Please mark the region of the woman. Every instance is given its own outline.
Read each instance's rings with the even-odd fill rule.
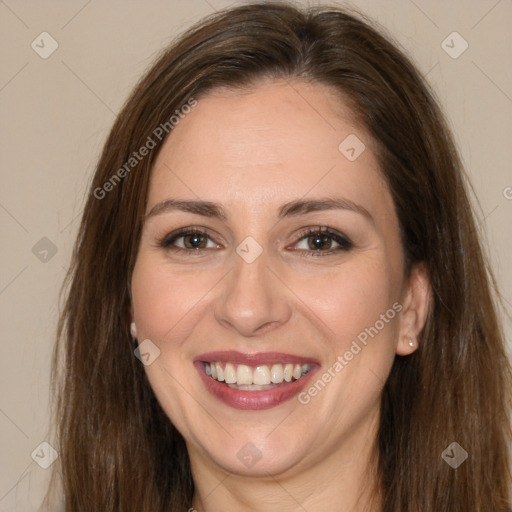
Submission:
[[[262,2],[217,13],[196,26],[166,50],[132,93],[111,131],[93,179],[73,257],[66,305],[61,319],[55,364],[58,380],[59,459],[66,511],[296,510],[379,511],[506,511],[510,501],[510,406],[511,372],[493,300],[494,283],[482,255],[461,166],[450,134],[431,92],[411,62],[391,43],[358,17],[335,8],[300,9],[287,4]]]

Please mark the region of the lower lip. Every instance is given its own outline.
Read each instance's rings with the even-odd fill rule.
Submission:
[[[244,410],[262,410],[275,407],[292,398],[301,392],[306,386],[312,375],[316,372],[317,368],[314,365],[309,372],[298,380],[291,382],[284,382],[271,389],[256,391],[247,391],[231,388],[225,384],[212,378],[205,373],[204,363],[197,361],[194,364],[207,388],[213,395],[227,405],[234,408]]]

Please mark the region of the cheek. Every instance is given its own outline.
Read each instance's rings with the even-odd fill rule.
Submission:
[[[134,309],[134,317],[139,335],[149,338],[156,343],[163,346],[169,339],[180,340],[180,335],[195,316],[202,313],[208,298],[208,291],[212,289],[218,280],[216,272],[197,272],[174,268],[165,264],[157,263],[149,256],[141,255],[137,260],[132,279],[132,290]]]
[[[134,313],[134,320],[137,326],[139,344],[142,340],[149,339],[160,349],[159,357],[145,368],[152,390],[176,428],[182,433],[193,431],[191,425],[197,412],[189,405],[196,402],[189,397],[198,397],[202,395],[193,382],[195,371],[189,360],[194,356],[187,341],[201,317],[204,317],[208,294],[218,280],[211,272],[189,272],[178,270],[158,261],[148,253],[141,252],[137,260],[132,277],[132,290]]]
[[[396,270],[386,264],[384,259],[372,257],[361,257],[324,273],[308,277],[303,275],[294,277],[294,286],[297,296],[301,298],[308,307],[322,322],[330,333],[329,338],[334,339],[338,353],[342,349],[367,328],[373,326],[392,306],[399,296],[399,288],[396,281]],[[394,322],[385,322],[386,327]]]
[[[313,314],[309,317],[316,317],[326,326],[323,350],[325,357],[323,370],[304,392],[302,399],[310,403],[314,411],[323,411],[334,433],[354,430],[362,415],[370,412],[377,404],[395,356],[395,345],[400,307],[399,301],[399,270],[388,264],[385,258],[362,258],[355,262],[341,266],[324,278],[297,281],[297,295],[310,298],[307,303]],[[327,382],[324,393],[324,384],[318,384],[318,379]]]

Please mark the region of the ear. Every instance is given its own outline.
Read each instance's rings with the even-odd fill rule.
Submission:
[[[130,332],[132,336],[132,338],[136,338],[137,334],[136,325],[134,321],[134,311],[132,295],[131,291],[131,287],[129,285],[128,289],[130,301],[128,308],[128,312],[130,324]]]
[[[418,263],[413,266],[408,279],[405,284],[401,299],[402,309],[399,322],[398,340],[396,351],[397,355],[408,355],[416,351],[419,345],[419,335],[425,324],[429,309],[431,298],[431,286],[426,265],[422,263]]]

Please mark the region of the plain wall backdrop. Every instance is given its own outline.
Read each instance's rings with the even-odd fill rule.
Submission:
[[[50,365],[59,308],[58,293],[69,262],[85,196],[99,153],[116,115],[136,81],[163,47],[192,23],[213,11],[239,3],[225,0],[159,0],[141,1],[101,0],[45,1],[0,0],[0,224],[2,233],[0,271],[1,350],[0,365],[0,512],[36,510],[44,493],[52,455],[50,433],[49,387]],[[477,211],[479,227],[489,252],[505,306],[502,314],[510,346],[512,302],[511,228],[512,206],[511,131],[512,127],[512,3],[507,0],[363,0],[330,3],[354,7],[380,23],[414,60],[433,87],[446,113],[481,207]]]

